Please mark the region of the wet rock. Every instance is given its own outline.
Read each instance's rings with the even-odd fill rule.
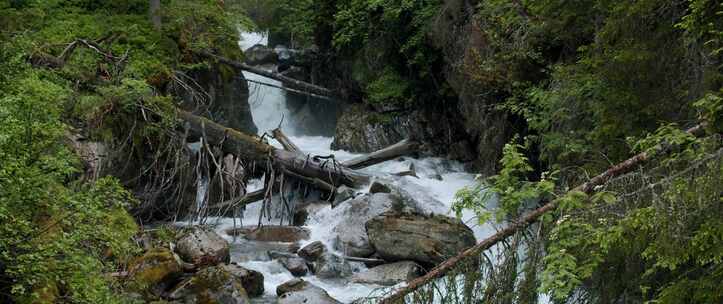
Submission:
[[[272,251],[279,252],[294,253],[298,251],[299,247],[297,243],[275,242],[269,242],[253,241],[240,238],[231,244],[231,249],[232,261],[236,262],[259,261],[267,261],[271,260],[268,255],[268,252]]]
[[[316,261],[319,258],[325,253],[327,252],[327,248],[323,243],[319,241],[315,241],[305,246],[296,253],[301,257],[310,262]]]
[[[143,255],[133,260],[129,265],[129,273],[132,279],[133,284],[138,286],[141,291],[146,291],[153,295],[158,296],[170,287],[173,286],[183,273],[183,270],[180,262],[169,249],[163,248],[154,248]]]
[[[276,260],[294,276],[301,276],[306,275],[309,271],[306,260],[294,254],[283,252],[271,251],[267,253],[272,260]]]
[[[230,304],[246,304],[250,303],[247,293],[242,284],[241,280],[234,275],[224,267],[224,265],[205,268],[199,271],[192,277],[183,281],[170,292],[168,296],[170,299],[179,300],[183,303],[207,303]]]
[[[231,235],[243,235],[247,240],[270,242],[296,242],[309,239],[310,233],[308,229],[302,227],[290,226],[267,225],[259,227],[253,226],[227,230],[226,232]]]
[[[332,208],[336,207],[340,204],[355,196],[355,191],[352,189],[346,186],[342,185],[343,186],[338,187],[332,203]]]
[[[378,193],[391,193],[392,190],[386,185],[378,181],[374,181],[376,182],[373,182],[370,188],[369,193],[373,193],[371,194]]]
[[[255,297],[263,295],[264,291],[264,277],[262,273],[254,270],[248,269],[238,265],[234,264],[229,264],[221,266],[233,276],[240,281],[247,293],[251,297]]]
[[[349,277],[352,273],[352,266],[345,260],[341,257],[335,254],[329,253],[325,253],[315,261],[312,264],[312,269],[315,275],[320,278],[327,279]]]
[[[390,286],[402,282],[408,281],[418,277],[422,274],[423,268],[417,263],[409,261],[404,261],[377,266],[362,272],[354,274],[351,279],[352,282],[372,284],[385,285]]]
[[[306,281],[297,278],[289,281],[278,286],[276,291],[279,298],[276,302],[279,304],[339,304],[342,303],[332,298],[325,290]]]
[[[313,201],[311,202],[305,202],[295,208],[295,212],[294,213],[292,222],[294,226],[301,226],[305,225],[309,217],[309,215],[314,214],[327,207],[330,203],[323,201]]]
[[[183,259],[197,266],[201,266],[216,265],[222,263],[228,263],[230,260],[229,246],[228,242],[212,230],[204,227],[197,226],[192,228],[180,237],[176,246],[176,250]]]
[[[250,65],[275,64],[278,60],[278,56],[276,52],[272,49],[266,46],[260,44],[256,44],[244,52],[245,62]]]
[[[345,220],[332,229],[337,236],[333,245],[335,249],[339,250],[348,256],[359,257],[367,257],[374,253],[374,249],[371,245],[364,225],[370,219],[391,209],[396,204],[401,204],[399,197],[391,194],[383,193],[376,193],[372,194],[365,194],[347,202],[343,214]]]
[[[309,271],[306,261],[302,258],[298,257],[288,257],[279,259],[279,261],[292,275],[297,276],[302,276],[306,275]]]
[[[390,261],[397,261],[410,260],[418,262],[424,265],[436,265],[470,247],[476,244],[472,230],[458,219],[440,215],[426,215],[415,213],[390,211],[373,218],[366,223],[366,230],[372,245],[383,259]]]

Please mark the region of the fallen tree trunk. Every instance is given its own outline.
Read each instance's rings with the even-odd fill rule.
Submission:
[[[214,209],[221,209],[239,207],[243,206],[259,201],[263,200],[267,189],[261,189],[251,192],[247,193],[247,194],[240,198],[228,200],[222,202],[209,207],[209,208]]]
[[[216,123],[206,118],[181,110],[177,110],[178,118],[184,121],[182,125],[188,129],[189,136],[197,138],[204,138],[208,143],[219,145],[223,152],[233,154],[245,160],[263,163],[269,159],[277,166],[302,176],[313,179],[318,179],[334,186],[345,185],[356,188],[369,182],[370,176],[347,168],[336,162],[333,158],[327,159],[303,155],[299,153],[278,149],[262,141],[259,137],[251,136]]]
[[[367,167],[402,156],[417,151],[418,147],[418,143],[415,140],[405,139],[395,144],[364,156],[362,156],[343,162],[342,165],[351,169],[359,169]]]
[[[280,128],[275,128],[272,132],[273,137],[284,147],[284,149],[291,152],[302,153],[301,149],[295,144],[282,132]]]
[[[404,303],[404,297],[430,282],[436,279],[444,276],[458,264],[468,258],[479,255],[481,252],[490,248],[499,242],[513,235],[518,231],[525,228],[534,223],[544,214],[555,209],[559,203],[559,199],[551,201],[531,212],[514,221],[508,226],[482,241],[476,245],[445,261],[434,268],[425,275],[411,281],[406,286],[399,289],[384,298],[379,303],[383,304]],[[587,182],[577,187],[569,192],[581,191],[589,194],[593,192],[596,187],[604,184],[611,179],[630,172],[646,161],[652,156],[644,151],[634,156],[623,162],[611,167],[603,173],[592,178]],[[705,134],[704,125],[702,124],[687,130],[686,132],[695,136],[699,137]],[[656,147],[656,153],[666,153],[670,150],[671,146],[665,143]]]
[[[206,51],[202,51],[197,54],[217,60],[219,62],[235,68],[277,80],[284,84],[286,86],[294,89],[303,91],[322,96],[331,97],[335,95],[332,91],[326,88],[299,80],[274,72],[251,66],[247,64],[219,56]]]

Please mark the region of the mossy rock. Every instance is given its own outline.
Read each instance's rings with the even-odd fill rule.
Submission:
[[[155,248],[145,253],[143,256],[134,259],[129,266],[129,272],[132,279],[131,288],[143,293],[147,296],[160,296],[160,294],[174,284],[180,277],[183,273],[181,264],[170,250],[165,248]]]
[[[246,290],[244,288],[241,280],[230,272],[222,265],[210,267],[200,270],[192,277],[182,282],[173,289],[169,295],[170,299],[178,300],[184,303],[215,304],[243,304],[250,303]]]

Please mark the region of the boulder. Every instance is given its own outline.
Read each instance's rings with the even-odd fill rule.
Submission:
[[[272,260],[276,260],[294,276],[303,276],[307,274],[309,270],[305,259],[301,258],[297,255],[284,252],[271,251],[267,253]]]
[[[251,261],[270,261],[271,259],[267,253],[271,251],[280,252],[294,253],[298,251],[299,247],[297,243],[267,242],[247,240],[243,238],[240,238],[231,244],[231,249],[232,261],[241,263]]]
[[[388,261],[400,261],[409,260],[418,262],[424,265],[436,265],[466,249],[475,245],[476,240],[471,229],[464,224],[461,220],[441,215],[424,215],[419,213],[390,211],[373,218],[366,223],[366,229],[370,241],[379,256]]]
[[[222,267],[237,279],[239,280],[249,296],[251,297],[255,297],[263,295],[264,291],[264,277],[262,273],[254,270],[248,269],[238,265],[234,264],[227,264],[220,267]]]
[[[170,299],[179,300],[183,303],[206,303],[229,304],[246,304],[251,303],[240,279],[227,270],[224,265],[205,268],[199,271],[192,277],[183,281],[170,292],[168,296]]]
[[[332,208],[335,208],[342,203],[355,196],[355,191],[352,189],[344,185],[338,187],[334,196],[334,198],[332,202]]]
[[[324,279],[340,278],[347,277],[351,275],[353,270],[351,265],[344,259],[337,255],[328,252],[324,254],[311,264],[314,274],[318,277]]]
[[[256,44],[244,52],[244,58],[246,63],[250,65],[254,65],[275,64],[278,60],[278,56],[276,52],[272,49],[266,46],[260,44]]]
[[[325,253],[327,252],[327,248],[323,243],[319,241],[315,241],[305,246],[296,253],[301,257],[310,262],[314,262],[319,258]]]
[[[378,181],[374,181],[370,187],[369,192],[370,193],[374,194],[375,193],[391,193],[392,191],[390,187]]]
[[[201,266],[216,265],[222,263],[228,263],[230,259],[229,243],[212,230],[207,228],[196,226],[187,231],[178,239],[177,243],[176,250],[183,259],[197,266]]]
[[[371,245],[364,226],[366,222],[374,217],[391,209],[396,204],[400,204],[399,197],[391,194],[383,193],[374,193],[361,195],[347,202],[342,216],[346,219],[332,229],[337,236],[333,245],[335,249],[339,250],[348,256],[359,257],[367,257],[375,252]]]
[[[383,285],[391,286],[402,282],[409,281],[422,275],[423,269],[418,263],[408,261],[399,262],[381,265],[374,267],[362,272],[354,274],[351,279],[352,282]]]
[[[180,262],[169,249],[163,248],[154,248],[147,252],[142,256],[135,258],[129,265],[129,274],[134,285],[137,285],[141,291],[146,291],[153,295],[158,296],[164,291],[173,286],[183,273],[182,266]]]
[[[306,281],[297,278],[282,284],[277,287],[277,294],[279,297],[277,301],[278,304],[339,304],[341,303],[330,296],[325,290]]]
[[[248,240],[268,242],[296,242],[309,239],[310,235],[310,231],[306,228],[293,226],[266,225],[259,227],[253,226],[226,230],[226,232],[231,235],[242,235]]]

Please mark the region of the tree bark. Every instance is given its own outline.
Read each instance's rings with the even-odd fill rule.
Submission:
[[[253,161],[261,163],[271,159],[274,165],[310,179],[317,179],[336,187],[343,185],[355,188],[363,185],[369,182],[370,176],[347,168],[331,159],[326,159],[309,156],[276,148],[262,141],[259,137],[251,136],[230,128],[225,127],[206,118],[181,110],[177,110],[177,116],[182,122],[181,126],[188,129],[189,136],[193,138],[203,138],[209,143],[219,145],[223,152],[233,154],[249,162]]]
[[[367,155],[358,157],[344,162],[341,164],[351,169],[359,169],[367,167],[411,153],[416,152],[418,148],[418,142],[409,139],[405,139],[393,145],[371,153]]]
[[[150,0],[149,3],[149,16],[155,30],[157,31],[161,30],[162,23],[161,18],[161,5],[160,0]]]
[[[272,132],[273,137],[283,146],[285,150],[292,152],[301,153],[303,153],[300,148],[296,145],[284,134],[280,128],[275,128]]]

